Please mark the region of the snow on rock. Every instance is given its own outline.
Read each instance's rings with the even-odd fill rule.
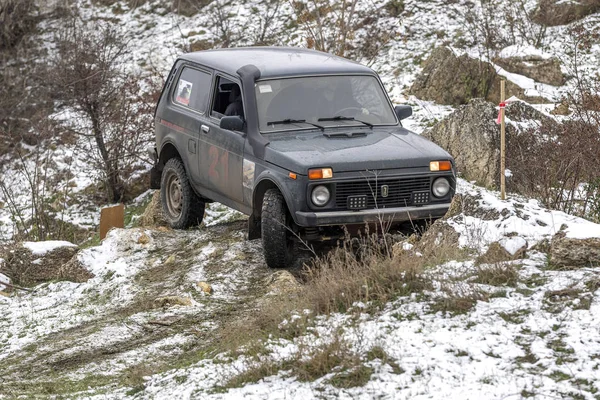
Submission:
[[[521,237],[512,237],[504,238],[499,241],[500,245],[509,253],[514,256],[518,251],[522,249],[527,247],[527,241]]]
[[[66,247],[79,247],[71,242],[65,241],[51,241],[31,242],[27,242],[23,242],[23,246],[31,251],[33,255],[38,256],[43,256],[59,248]]]

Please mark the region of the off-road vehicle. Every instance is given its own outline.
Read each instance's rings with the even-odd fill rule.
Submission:
[[[291,266],[295,243],[327,240],[339,236],[343,226],[351,227],[381,221],[394,223],[439,218],[448,210],[455,188],[454,161],[447,152],[422,137],[403,128],[400,121],[412,115],[410,106],[393,107],[377,74],[368,67],[327,53],[298,48],[262,47],[202,51],[186,54],[177,59],[168,76],[155,112],[156,147],[154,153],[156,163],[151,173],[151,188],[160,189],[163,211],[172,228],[181,229],[200,224],[206,203],[215,201],[249,215],[248,239],[262,238],[265,258],[270,268]]]

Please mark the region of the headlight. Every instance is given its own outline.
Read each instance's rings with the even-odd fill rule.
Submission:
[[[438,178],[433,182],[432,191],[435,196],[439,198],[441,198],[447,195],[450,190],[450,186],[449,181],[445,178]]]
[[[311,199],[313,203],[317,206],[321,207],[328,203],[330,198],[330,194],[329,190],[326,186],[320,185],[314,188],[312,192]]]

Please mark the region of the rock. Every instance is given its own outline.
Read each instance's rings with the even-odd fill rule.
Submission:
[[[500,103],[500,84],[501,78],[490,63],[469,57],[468,55],[456,56],[452,50],[446,47],[435,48],[429,58],[425,61],[423,71],[417,77],[409,92],[421,99],[433,101],[440,104],[445,104],[458,106],[467,103],[474,98],[484,98],[496,104]],[[544,99],[534,98],[527,98],[523,89],[510,81],[506,81],[506,88],[507,98],[514,96],[523,99],[544,103]]]
[[[539,0],[538,5],[532,15],[532,20],[539,24],[547,26],[554,26],[565,25],[583,18],[593,13],[600,11],[600,1],[596,0],[580,0],[576,1],[554,0]]]
[[[198,288],[202,290],[203,292],[208,294],[212,294],[213,292],[212,286],[206,282],[198,282],[197,284]]]
[[[285,294],[298,292],[302,289],[302,285],[298,281],[289,271],[281,270],[274,273],[268,278],[266,284],[269,288],[269,292],[277,294]]]
[[[563,101],[553,110],[550,113],[553,115],[560,115],[565,116],[570,114],[570,110],[569,105],[568,103]]]
[[[416,252],[422,253],[426,257],[434,252],[439,248],[446,248],[448,247],[459,248],[459,233],[449,224],[445,220],[441,219],[435,222],[425,231],[416,247],[415,248]]]
[[[4,263],[2,272],[8,275],[16,285],[31,286],[50,281],[61,280],[76,282],[84,282],[95,276],[85,269],[78,260],[76,255],[78,247],[67,242],[52,242],[25,242],[20,244],[15,248],[7,252]]]
[[[475,181],[482,186],[495,189],[499,186],[500,156],[500,129],[495,122],[499,111],[495,105],[482,99],[473,99],[466,105],[460,107],[452,114],[437,124],[432,128],[424,132],[423,136],[431,140],[446,150],[454,157],[458,171],[462,173],[465,179]],[[516,101],[509,104],[506,109],[506,115],[513,123],[509,122],[506,129],[507,147],[507,168],[511,170],[514,175],[519,173],[518,167],[510,165],[511,143],[516,140],[526,124],[518,124],[519,122],[550,121],[550,118],[523,102]]]
[[[154,300],[154,308],[162,308],[174,306],[191,306],[192,304],[191,299],[187,297],[177,296],[163,296],[165,297],[160,297]]]
[[[162,210],[162,206],[160,198],[160,191],[155,191],[152,197],[150,202],[146,208],[144,212],[140,218],[140,226],[147,227],[155,227],[166,226],[168,225],[163,215]]]
[[[493,60],[494,62],[509,72],[519,74],[530,78],[538,82],[556,86],[564,85],[565,77],[561,69],[561,63],[559,59],[555,57],[547,59],[533,55],[532,56],[499,58]]]
[[[143,233],[142,233],[138,239],[136,243],[144,245],[149,243],[150,242],[150,238],[147,234]]]
[[[552,240],[550,248],[550,254],[549,263],[553,266],[567,269],[597,266],[600,265],[600,238],[578,239],[568,238],[563,235],[557,235]]]
[[[176,260],[176,259],[175,255],[172,254],[165,260],[164,264],[166,265],[173,264]]]
[[[527,242],[523,239],[519,237],[515,237],[513,238],[504,238],[500,241],[491,243],[488,248],[485,254],[482,255],[477,258],[476,262],[480,264],[493,264],[495,263],[511,261],[524,258],[526,254],[527,247]]]

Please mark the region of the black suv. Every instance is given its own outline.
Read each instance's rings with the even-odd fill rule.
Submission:
[[[377,74],[368,67],[330,54],[305,49],[276,47],[262,48],[255,47],[204,51],[183,55],[175,63],[167,79],[155,112],[156,147],[154,153],[156,163],[151,173],[151,188],[160,189],[163,211],[171,226],[180,229],[199,224],[203,219],[205,203],[216,201],[249,215],[249,239],[262,238],[266,262],[271,267],[286,267],[292,263],[293,247],[298,241],[321,241],[339,237],[342,227],[385,221],[391,223],[440,218],[448,210],[455,188],[455,171],[453,158],[440,147],[403,128],[399,121],[412,115],[412,109],[406,105],[393,107]]]

